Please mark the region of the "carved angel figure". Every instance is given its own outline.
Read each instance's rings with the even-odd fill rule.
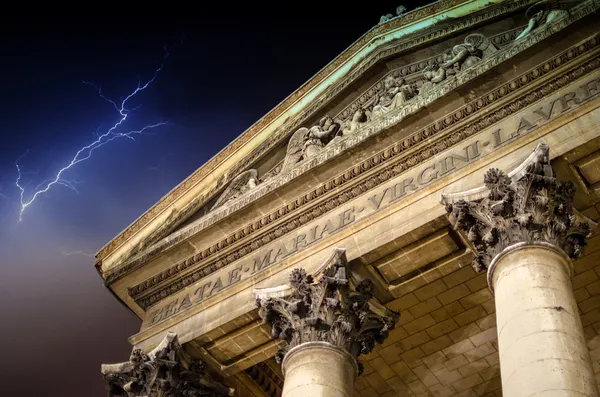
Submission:
[[[232,181],[229,185],[219,197],[211,209],[212,210],[239,196],[256,187],[259,183],[257,170],[251,169],[241,173],[235,178]]]
[[[525,37],[538,28],[544,25],[549,24],[556,19],[568,14],[559,0],[543,0],[529,7],[526,12],[526,16],[529,20],[528,26],[525,29],[515,40],[516,41]]]
[[[281,172],[285,172],[291,169],[297,163],[303,159],[313,156],[320,152],[324,146],[328,144],[340,131],[340,123],[334,120],[329,116],[325,116],[320,120],[319,124],[314,126],[309,129],[305,127],[300,128],[293,134],[288,143],[286,157],[285,157]]]
[[[304,149],[304,158],[311,157],[319,153],[326,144],[327,144],[336,136],[340,129],[340,123],[336,122],[329,116],[325,116],[318,125],[311,127],[309,131],[309,136]]]
[[[402,78],[395,78],[392,76],[387,76],[384,81],[384,92],[380,97],[376,97],[374,106],[371,117],[373,119],[380,117],[384,114],[394,109],[403,105],[409,99],[416,95],[416,91],[415,87],[409,84]]]
[[[425,81],[419,89],[419,93],[423,93],[428,91],[432,89],[435,85],[445,80],[448,74],[446,69],[441,67],[436,63],[434,63],[424,68],[423,72],[423,76]]]
[[[447,75],[455,74],[451,70],[452,68],[456,72],[464,70],[472,66],[483,58],[487,57],[497,51],[497,49],[489,39],[483,35],[477,33],[466,36],[464,43],[454,46],[452,50],[452,57],[450,58],[448,53],[445,57],[445,62],[440,66],[445,69]]]
[[[353,133],[357,130],[361,128],[367,121],[367,116],[365,110],[362,108],[357,109],[352,118],[346,121],[341,133],[345,136]]]

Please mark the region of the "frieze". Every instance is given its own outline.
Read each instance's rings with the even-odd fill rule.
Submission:
[[[519,52],[524,50],[563,27],[558,24],[537,32],[524,40],[504,50],[499,51],[494,57],[477,65],[472,70],[468,70],[441,84],[427,96],[415,98],[406,108],[394,110],[388,117],[369,124],[352,135],[343,138],[335,145],[327,148],[317,156],[309,161],[300,164],[289,173],[280,175],[276,178],[264,183],[250,194],[234,201],[229,205],[215,211],[206,218],[156,245],[150,250],[106,275],[106,283],[109,284],[141,265],[168,247],[188,238],[259,197],[273,190],[311,168],[331,158],[404,118],[406,114],[414,112],[467,81],[481,74]],[[465,119],[465,117],[516,90],[528,85],[558,67],[573,61],[598,45],[598,37],[593,38],[567,51],[484,96],[466,105],[459,111],[445,119],[441,119],[419,132],[405,139],[392,157],[420,142],[422,138],[429,138]],[[166,279],[177,274],[269,224],[312,200],[311,196],[317,198],[329,190],[320,188],[300,199],[239,230],[213,246],[178,264],[163,274],[155,276],[156,280]],[[569,20],[586,15],[591,12],[589,8],[580,7],[571,12]],[[149,284],[141,289],[149,288],[156,284],[151,279],[142,284]],[[341,178],[339,182],[333,182],[335,187],[347,181]],[[561,23],[568,24],[564,19]]]
[[[101,260],[112,252],[140,230],[160,213],[187,192],[190,188],[212,172],[222,161],[237,151],[300,98],[317,85],[354,54],[359,49],[371,42],[376,36],[409,24],[465,2],[464,0],[442,0],[428,6],[415,10],[372,29],[350,47],[317,73],[314,77],[305,83],[273,110],[260,119],[230,144],[218,153],[146,212],[98,252],[97,257]],[[520,0],[504,4],[486,13],[460,23],[462,29],[519,9],[535,2],[535,0]],[[218,187],[211,189],[211,193],[207,194],[207,199],[226,183],[238,174],[242,169],[247,167],[283,138],[284,134],[276,132],[280,139],[272,140],[268,145],[261,145],[260,150],[254,152],[241,162],[241,167],[234,170],[222,178]],[[359,75],[355,72],[347,78],[345,83],[332,88],[326,99],[311,107],[304,112],[286,128],[288,132],[315,112],[321,105],[350,84]],[[411,42],[403,45],[402,51],[414,46],[421,45],[427,41],[436,39],[455,32],[459,29],[458,24],[433,31],[427,40],[420,37]],[[361,66],[361,70],[365,70],[373,64]],[[380,53],[380,57],[389,56],[390,54]]]
[[[600,65],[600,57],[596,57],[561,76],[524,95],[481,118],[473,120],[464,128],[440,139],[399,162],[389,165],[368,179],[348,188],[304,214],[292,219],[285,224],[248,244],[226,258],[232,262],[274,241],[285,242],[287,233],[298,228],[319,217],[321,225],[317,224],[312,233],[301,241],[313,243],[355,221],[359,215],[353,210],[341,210],[339,206],[401,174],[407,175],[394,187],[372,195],[368,200],[375,204],[373,211],[379,210],[387,194],[392,201],[429,185],[439,178],[480,157],[483,152],[493,150],[529,133],[539,126],[549,122],[561,115],[600,95],[600,84],[597,73],[574,89],[557,98],[549,98],[548,96],[588,74],[596,71]],[[219,291],[229,285],[226,281],[217,282],[211,279],[222,277],[223,271],[215,273],[216,262],[211,266],[199,269],[160,289],[149,294],[141,294],[154,280],[159,281],[158,276],[139,285],[130,293],[142,307],[146,308],[164,298],[206,277],[204,284],[216,283]],[[401,142],[344,174],[348,176],[359,174],[399,152],[402,146]],[[257,261],[254,254],[254,266],[250,276],[263,269],[264,265],[256,267],[256,263],[272,263],[298,251],[298,241],[282,250],[274,248],[266,255],[275,255],[273,260],[262,257]],[[488,136],[457,149],[457,144],[484,130],[488,130]],[[434,165],[419,170],[419,164],[438,156],[453,146],[454,151],[441,157]],[[511,116],[522,109],[541,101],[541,105],[515,120]],[[516,124],[508,128],[489,128],[505,119]],[[340,212],[332,215],[337,221],[321,217],[333,210]],[[359,207],[358,212],[365,216],[371,215],[369,211],[363,212]],[[229,263],[221,262],[218,264],[224,266]]]
[[[448,136],[429,149],[433,155],[426,161],[423,151],[412,156],[413,166],[409,168],[406,163],[388,166],[379,173],[356,186],[350,191],[344,192],[334,199],[344,205],[332,206],[333,211],[318,218],[316,222],[304,225],[295,233],[278,238],[271,244],[248,258],[194,283],[196,288],[183,295],[172,298],[163,305],[151,311],[145,321],[152,326],[225,291],[229,288],[253,277],[280,262],[335,234],[405,198],[409,195],[421,190],[438,180],[531,133],[538,128],[593,99],[600,97],[600,56],[582,66],[587,73],[596,72],[560,93],[555,93],[551,87],[562,88],[583,75],[570,71],[571,78],[560,77],[539,88],[547,92],[543,101],[528,103],[524,96],[518,100],[522,107],[511,109],[511,103],[494,113],[505,111],[511,115],[525,107],[537,102],[539,106],[531,107],[515,117],[502,118],[502,123],[488,125],[467,135],[469,139],[462,143],[453,136]],[[137,302],[144,307],[162,298],[159,292]],[[351,202],[353,191],[359,197]],[[401,179],[390,180],[401,174]],[[369,191],[367,195],[361,193]]]

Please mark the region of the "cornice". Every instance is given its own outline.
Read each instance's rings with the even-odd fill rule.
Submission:
[[[453,112],[378,153],[366,160],[254,223],[246,226],[218,243],[221,248],[214,245],[135,286],[129,292],[138,304],[144,309],[194,283],[226,265],[247,255],[259,248],[339,206],[449,149],[477,133],[509,117],[524,108],[539,101],[555,91],[596,70],[600,65],[600,36],[596,35],[474,100]],[[559,68],[570,68],[562,74],[544,82],[539,81],[554,73]],[[272,227],[260,226],[270,218]],[[233,244],[238,240],[247,238],[246,243]],[[296,214],[289,218],[278,220],[289,214]],[[265,232],[258,235],[257,231],[265,228]]]
[[[360,49],[373,42],[381,35],[415,23],[468,2],[464,0],[444,0],[410,12],[405,15],[373,28],[302,86],[262,118],[170,192],[99,251],[96,258],[101,261],[146,226],[149,222],[160,214],[213,171],[220,164],[261,132],[268,125],[336,70],[341,65],[353,57]],[[285,128],[280,128],[273,133],[270,139],[241,161],[235,167],[219,177],[211,190],[198,201],[198,206],[202,205],[224,185],[245,168],[267,152],[271,148],[290,134],[292,129],[312,115],[334,96],[346,87],[377,61],[392,54],[386,50],[368,58],[367,62],[354,70],[339,84],[329,88],[327,93],[319,100],[314,101],[297,117],[285,124]],[[466,18],[469,22],[462,21],[434,30],[426,36],[409,36],[415,40],[408,40],[399,51],[404,51],[408,49],[445,36],[508,12],[512,12],[536,1],[534,0],[518,0],[501,3],[497,6],[490,2],[490,12],[474,13],[475,18]]]

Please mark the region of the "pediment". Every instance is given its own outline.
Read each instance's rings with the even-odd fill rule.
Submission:
[[[242,170],[225,183],[210,197],[198,196],[180,210],[173,208],[168,218],[134,249],[118,266],[104,274],[107,284],[114,283],[160,255],[211,228],[218,229],[222,237],[210,243],[190,243],[190,250],[178,250],[189,259],[168,258],[168,262],[178,264],[149,278],[148,285],[153,285],[152,279],[162,280],[162,272],[182,271],[212,256],[218,261],[205,268],[237,260],[236,256],[218,254],[222,250],[229,252],[228,246],[237,246],[249,236],[271,229],[270,225],[288,221],[293,214],[321,197],[325,197],[342,185],[355,177],[353,173],[340,175],[340,170],[347,170],[352,160],[347,158],[378,141],[374,147],[382,148],[384,158],[411,151],[425,141],[429,142],[481,111],[489,104],[471,106],[469,102],[497,85],[477,86],[478,77],[496,73],[500,75],[511,68],[511,60],[526,60],[534,47],[540,50],[542,42],[590,13],[595,4],[591,1],[576,4],[568,15],[550,25],[536,30],[522,40],[514,41],[522,33],[527,21],[522,14],[520,19],[514,16],[523,10],[524,1],[511,13],[501,14],[496,7],[489,23],[473,25],[433,41],[427,46],[416,46],[410,51],[403,50],[393,53],[394,46],[407,46],[401,39],[383,44],[380,49],[386,54],[368,68],[358,63],[349,73],[361,71],[354,85],[350,84],[326,101],[319,97],[326,104],[316,109],[306,122],[288,126],[286,132],[262,157],[258,156],[250,166]],[[299,158],[287,169],[285,163],[290,157],[290,140],[301,130],[303,135],[318,125],[316,132],[323,133],[330,125],[321,124],[327,114],[336,126],[338,135],[325,140],[315,155]],[[458,56],[464,48],[468,54],[461,59],[455,73],[435,82],[425,72],[439,70],[440,64]],[[389,90],[401,91],[408,85],[406,96],[398,106],[380,105],[380,98]],[[135,301],[146,302],[145,281],[127,292]],[[366,118],[353,130],[351,121],[357,110],[363,111]],[[358,163],[356,177],[370,171],[372,164]],[[448,100],[459,91],[464,98],[460,107]],[[455,110],[457,115],[450,120],[436,119],[441,115]],[[374,115],[377,105],[384,109],[378,117]],[[497,84],[502,78],[494,78],[490,84]],[[268,203],[272,207],[260,208],[261,203]],[[466,62],[469,57],[479,58],[471,63]],[[521,89],[518,83],[513,90]],[[440,24],[441,30],[448,25]]]
[[[433,88],[435,84],[429,82],[423,75],[456,56],[453,52],[464,50],[466,44],[481,40],[485,44],[478,44],[486,50],[474,49],[472,59],[480,60],[512,44],[517,36],[522,33],[526,25],[515,26],[514,20],[509,19],[490,27],[488,35],[470,32],[436,43],[409,53],[401,53],[402,42],[392,41],[380,50],[389,57],[373,57],[377,62],[367,62],[373,70],[366,70],[363,65],[353,72],[357,75],[355,85],[360,85],[359,89],[349,94],[343,91],[332,97],[331,101],[319,111],[317,117],[295,129],[289,129],[288,135],[262,158],[257,161],[247,171],[242,171],[227,184],[202,204],[200,200],[192,203],[171,218],[147,240],[145,244],[152,244],[190,224],[241,195],[248,189],[248,173],[256,173],[256,184],[268,181],[283,171],[289,171],[289,167],[285,167],[286,150],[295,133],[304,128],[309,130],[314,127],[321,127],[328,116],[338,126],[336,132],[338,137],[350,134],[374,121],[380,120],[395,106],[401,106],[390,102],[398,100],[388,92],[397,90],[406,92],[403,102],[426,92],[427,88]],[[460,70],[460,66],[457,64],[448,70],[448,79]],[[331,138],[325,144],[334,143]],[[269,144],[265,143],[265,153]]]
[[[234,180],[242,174],[251,170],[258,173],[257,181],[265,182],[282,172],[287,146],[295,133],[301,128],[309,129],[323,123],[325,117],[330,117],[338,126],[339,136],[349,134],[375,120],[382,118],[391,105],[377,106],[381,102],[391,102],[388,92],[390,88],[407,90],[413,93],[406,96],[407,100],[424,91],[427,80],[423,75],[429,70],[442,64],[453,57],[453,48],[465,45],[465,38],[469,42],[481,39],[486,41],[486,54],[505,48],[513,43],[515,39],[525,28],[526,21],[516,22],[511,18],[487,27],[485,35],[472,30],[463,31],[453,37],[446,37],[425,47],[408,50],[406,40],[398,39],[382,45],[377,52],[350,71],[344,86],[330,88],[327,102],[322,98],[314,102],[320,102],[321,108],[314,111],[314,115],[301,124],[292,123],[285,129],[285,133],[266,140],[252,156],[229,174],[222,186],[215,190],[211,197],[199,198],[171,217],[161,230],[153,234],[146,242],[152,244],[207,214],[227,201],[223,200],[224,196],[237,197],[231,194],[231,186],[236,193],[243,193],[244,184]],[[479,58],[485,58],[481,50],[476,49]],[[457,65],[449,70],[449,74],[461,67]]]
[[[441,33],[449,29],[443,23],[429,30],[439,34],[440,38],[424,46],[412,45],[405,37],[383,42],[376,52],[353,68],[341,83],[331,88],[326,95],[314,101],[308,108],[322,107],[303,123],[290,123],[281,132],[270,137],[244,161],[224,176],[222,186],[214,189],[210,197],[199,197],[180,211],[174,211],[168,220],[145,241],[145,245],[150,245],[183,229],[227,202],[224,198],[228,197],[230,201],[250,190],[246,184],[235,179],[250,171],[258,173],[257,183],[266,182],[283,171],[287,146],[298,129],[320,126],[328,116],[338,125],[338,136],[348,134],[385,118],[383,113],[389,111],[391,98],[386,92],[390,84],[393,89],[407,89],[414,94],[406,96],[406,100],[425,95],[428,88],[435,86],[424,76],[434,74],[430,79],[453,79],[460,68],[467,69],[469,65],[462,66],[457,63],[447,69],[447,76],[434,75],[439,66],[457,56],[457,52],[468,50],[476,41],[474,58],[478,61],[488,59],[496,52],[513,46],[517,38],[528,25],[522,8],[519,15],[507,12],[499,19],[483,27],[471,24],[471,20],[479,20],[490,14],[499,13],[506,10],[496,9],[487,13],[480,11],[448,24],[457,32]],[[565,8],[573,7],[577,2],[565,2]],[[383,102],[387,94],[387,106],[378,106],[378,102]],[[415,42],[427,41],[418,37]],[[462,22],[466,28],[458,29]],[[434,100],[440,100],[438,95]]]
[[[178,186],[98,252],[97,266],[102,273],[131,257],[131,253],[139,250],[175,231],[177,227],[201,216],[216,198],[241,172],[253,168],[257,169],[261,177],[277,171],[278,159],[277,153],[284,150],[286,140],[301,125],[315,125],[323,115],[323,111],[340,113],[359,95],[359,91],[381,80],[382,74],[400,65],[392,65],[389,60],[441,42],[448,38],[500,18],[523,12],[534,0],[480,2],[475,0],[443,0],[405,13],[401,16],[375,26],[306,83]],[[418,72],[419,63],[415,60],[406,64],[410,73]],[[351,106],[343,116],[352,111]]]

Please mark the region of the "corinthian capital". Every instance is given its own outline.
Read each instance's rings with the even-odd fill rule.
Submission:
[[[317,281],[303,269],[296,269],[291,272],[287,289],[277,297],[258,294],[257,302],[260,317],[272,327],[272,336],[283,340],[288,343],[278,351],[276,359],[279,363],[291,348],[307,342],[322,341],[344,349],[354,357],[371,352],[376,343],[382,343],[399,318],[399,314],[371,301],[373,294],[373,286],[371,281],[366,279],[357,284],[355,288],[351,288],[347,273],[349,272],[344,250],[336,250],[330,259],[322,266],[324,270]],[[271,290],[281,291],[280,287]]]
[[[579,258],[582,254],[591,231],[595,224],[582,216],[578,218],[574,212],[573,203],[575,187],[571,181],[560,181],[555,178],[549,160],[549,146],[540,143],[532,155],[509,176],[496,168],[488,169],[484,177],[486,196],[482,199],[471,201],[456,198],[466,194],[443,195],[442,200],[449,215],[449,219],[453,227],[466,233],[475,250],[473,265],[476,271],[483,271],[487,269],[492,259],[505,248],[516,243],[524,242],[528,243],[543,242],[552,244],[562,249],[573,259]]]
[[[117,364],[103,364],[101,370],[107,385],[108,397],[200,397],[232,396],[234,391],[212,380],[205,370],[205,364],[200,361],[192,360],[183,350],[175,333],[169,332],[158,346],[152,351],[147,354],[136,348],[132,351],[129,361]]]

